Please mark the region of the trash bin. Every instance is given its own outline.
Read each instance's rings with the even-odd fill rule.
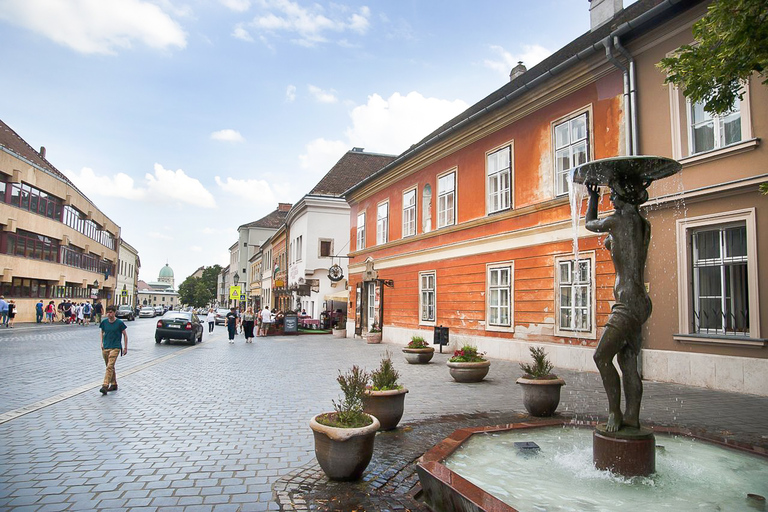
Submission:
[[[298,334],[298,315],[294,313],[289,313],[284,315],[284,334]]]

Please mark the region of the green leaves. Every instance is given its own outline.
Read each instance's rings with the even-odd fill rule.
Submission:
[[[179,287],[179,297],[182,304],[189,305],[196,307],[204,307],[209,305],[215,300],[218,276],[221,271],[220,265],[215,265],[206,268],[200,278],[191,276],[186,278]]]
[[[705,110],[712,114],[728,114],[737,99],[743,97],[741,86],[755,71],[764,78],[763,85],[768,85],[768,2],[764,0],[715,0],[710,6],[707,14],[693,26],[695,45],[682,45],[672,57],[662,59],[658,66],[668,74],[665,83],[673,83],[693,102],[705,102]]]

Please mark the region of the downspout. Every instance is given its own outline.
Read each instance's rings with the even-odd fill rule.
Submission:
[[[634,116],[634,106],[631,99],[631,93],[630,68],[623,64],[613,55],[612,48],[612,43],[619,40],[617,35],[612,40],[610,36],[602,40],[605,50],[607,60],[613,64],[617,68],[621,70],[623,74],[623,89],[624,103],[626,111],[625,122],[625,142],[626,152],[627,156],[635,154],[634,140],[632,132],[632,119]]]
[[[619,36],[614,36],[613,41],[613,46],[627,59],[629,66],[628,72],[629,76],[630,101],[631,131],[632,151],[631,155],[638,155],[638,132],[637,97],[636,82],[635,61],[631,54],[621,45]]]

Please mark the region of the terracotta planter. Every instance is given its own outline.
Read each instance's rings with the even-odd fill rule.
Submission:
[[[405,388],[395,390],[379,391],[368,390],[363,398],[364,408],[365,412],[377,418],[380,423],[379,431],[390,430],[396,428],[404,412],[404,403],[405,395],[409,391]]]
[[[382,334],[380,333],[367,333],[365,336],[366,340],[368,344],[376,344],[381,343],[382,339]]]
[[[530,415],[538,417],[543,417],[552,416],[555,412],[559,404],[560,398],[560,389],[566,383],[561,379],[529,379],[522,377],[515,381],[522,386],[524,406]]]
[[[333,337],[338,338],[346,338],[346,329],[332,329],[332,333]]]
[[[465,383],[479,382],[483,380],[489,371],[490,361],[475,362],[447,362],[451,376],[458,382]]]
[[[310,425],[314,435],[316,460],[330,480],[349,481],[358,480],[370,462],[373,453],[375,436],[380,426],[380,421],[376,417],[371,416],[373,423],[367,426],[358,428],[340,428],[323,425],[317,422],[317,417],[328,413],[322,413],[312,418]]]
[[[433,357],[434,353],[434,348],[429,347],[427,348],[405,348],[402,350],[404,354],[406,361],[410,364],[425,364],[429,362]]]

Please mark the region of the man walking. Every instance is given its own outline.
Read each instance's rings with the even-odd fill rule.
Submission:
[[[236,307],[232,307],[229,312],[226,316],[226,325],[228,329],[229,341],[230,344],[234,344],[234,340],[239,322],[239,318],[236,312]]]
[[[42,323],[44,314],[44,306],[42,298],[35,306],[36,310],[36,323]]]
[[[0,295],[0,325],[7,327],[8,325],[8,303],[4,300],[4,296]]]
[[[94,323],[99,326],[102,319],[103,310],[103,306],[99,299],[96,299],[93,306],[93,311],[95,319]]]
[[[126,356],[128,349],[128,337],[126,331],[127,327],[123,321],[116,318],[116,308],[113,304],[107,307],[107,318],[101,321],[100,325],[101,333],[101,342],[102,354],[106,367],[106,371],[102,387],[98,391],[104,395],[109,391],[117,391],[118,387],[116,379],[115,363],[119,355]]]

